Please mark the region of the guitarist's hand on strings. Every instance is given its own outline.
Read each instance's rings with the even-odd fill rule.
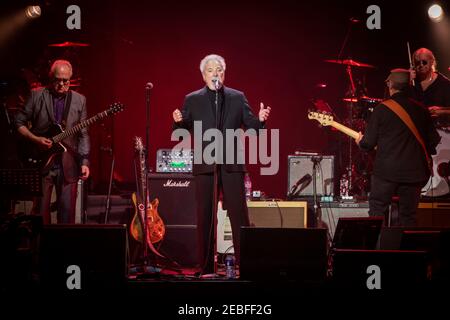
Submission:
[[[52,141],[49,139],[45,137],[36,137],[35,142],[40,145],[40,146],[48,149],[49,148],[52,146]]]

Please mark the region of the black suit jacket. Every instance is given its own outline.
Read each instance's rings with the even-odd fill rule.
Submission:
[[[223,151],[222,158],[226,172],[245,172],[246,170],[243,160],[238,158],[238,151],[242,147],[240,143],[241,140],[230,135],[227,138],[227,129],[229,134],[235,130],[241,128],[245,130],[250,129],[255,129],[257,134],[259,129],[264,128],[264,124],[254,115],[243,92],[227,87],[223,87],[224,99],[220,132],[221,131],[223,138]],[[192,133],[196,134],[201,132],[201,137],[203,137],[206,130],[216,128],[215,117],[212,104],[208,94],[208,89],[205,87],[186,95],[182,109],[183,121],[174,124],[174,129],[183,128],[188,130]],[[199,174],[212,173],[214,168],[213,164],[205,163],[202,156],[201,163],[193,164],[193,175]],[[202,141],[201,151],[196,149],[194,141],[194,152],[198,155],[203,154],[207,146],[211,144],[211,141]],[[195,132],[195,121],[199,121],[197,127],[201,121],[201,131]],[[233,151],[234,156],[232,158],[229,151]],[[227,162],[227,149],[230,158]]]
[[[376,175],[386,180],[403,183],[415,183],[424,182],[430,177],[425,155],[421,146],[411,131],[397,115],[382,103],[374,108],[363,138],[360,143],[361,148],[367,150],[373,150],[377,145],[376,156],[373,172]],[[400,92],[393,95],[391,98],[400,104],[410,116],[426,145],[428,153],[432,155],[436,153],[436,147],[440,140],[440,137],[433,124],[428,111],[412,99],[408,94]]]

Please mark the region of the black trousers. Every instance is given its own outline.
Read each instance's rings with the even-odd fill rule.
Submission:
[[[51,224],[51,198],[54,186],[56,191],[57,205],[57,223],[60,224],[75,223],[77,187],[77,182],[71,183],[66,183],[62,167],[58,167],[50,170],[42,179],[43,196],[40,200],[40,207],[39,212],[43,219],[44,224]]]
[[[214,272],[214,235],[217,229],[217,225],[213,225],[213,205],[214,174],[201,174],[195,176],[197,209],[197,221],[199,248],[199,262],[203,269],[203,273],[210,273]],[[237,265],[240,260],[240,226],[250,226],[247,206],[245,197],[244,180],[244,172],[227,172],[221,165],[218,170],[219,172],[219,190],[221,190],[223,195],[223,205],[230,219],[232,231],[234,251]]]
[[[417,223],[416,212],[420,198],[421,188],[426,183],[400,183],[386,180],[377,176],[373,175],[371,179],[371,190],[369,200],[369,216],[383,216],[387,217],[389,206],[392,201],[392,197],[396,194],[399,198],[399,215],[400,225],[405,226],[415,226]]]

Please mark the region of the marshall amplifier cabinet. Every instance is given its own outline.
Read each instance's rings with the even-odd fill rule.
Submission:
[[[180,173],[178,174],[168,173],[149,174],[148,188],[150,200],[159,198],[158,213],[162,219],[166,228],[166,233],[159,248],[162,254],[182,266],[194,266],[197,262],[198,247],[197,242],[197,228],[195,192],[195,184],[193,175]]]

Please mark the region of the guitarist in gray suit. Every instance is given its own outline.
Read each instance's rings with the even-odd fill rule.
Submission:
[[[72,76],[72,67],[69,61],[63,60],[56,60],[51,67],[49,75],[51,82],[48,87],[33,90],[23,110],[16,115],[15,124],[18,132],[35,146],[43,150],[51,150],[53,144],[49,132],[50,128],[56,125],[61,125],[64,129],[69,129],[87,117],[86,100],[84,96],[69,89],[70,80]],[[78,178],[87,179],[89,176],[89,163],[88,159],[90,148],[90,143],[87,129],[83,128],[78,134],[70,136],[63,140],[66,152],[55,154],[42,170],[42,177],[43,195],[40,201],[39,212],[45,224],[50,224],[50,205],[53,188],[56,187],[57,203],[57,215],[58,223],[75,223],[76,191]]]
[[[173,111],[174,129],[183,128],[195,132],[195,125],[201,123],[202,127],[200,134],[204,135],[207,130],[216,129],[220,131],[224,137],[222,152],[222,160],[227,159],[227,151],[235,155],[232,161],[217,163],[218,181],[218,186],[223,195],[223,206],[227,211],[231,222],[234,250],[236,257],[236,263],[239,264],[240,252],[240,226],[250,226],[245,196],[244,184],[245,166],[237,160],[237,147],[234,141],[228,141],[225,132],[227,130],[235,130],[241,128],[258,130],[264,128],[270,112],[270,107],[265,107],[261,102],[258,116],[254,115],[243,92],[223,86],[226,65],[224,59],[220,56],[213,54],[205,57],[200,64],[200,69],[205,85],[202,89],[188,94],[185,98],[182,110],[177,109]],[[208,163],[202,156],[202,161],[193,164],[193,173],[195,177],[197,210],[199,254],[203,274],[214,273],[214,235],[213,214],[214,164]],[[203,153],[209,143],[204,140],[199,151],[194,145],[194,151]]]

